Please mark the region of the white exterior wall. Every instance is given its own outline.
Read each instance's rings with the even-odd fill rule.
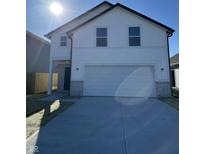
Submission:
[[[84,80],[84,71],[85,65],[91,64],[96,65],[154,65],[155,71],[155,81],[169,82],[168,52],[167,49],[167,36],[166,31],[157,25],[156,25],[121,8],[118,7],[114,9],[96,19],[74,31],[73,34],[73,55],[72,72],[71,81],[80,81]],[[141,32],[141,47],[129,47],[128,36],[128,26],[140,26]],[[108,47],[96,47],[96,28],[105,26],[108,28]],[[162,67],[164,70],[160,71]],[[76,70],[77,67],[80,70]]]
[[[178,89],[179,87],[179,69],[174,69],[175,83],[175,85]]]
[[[103,5],[92,11],[75,20],[74,21],[69,23],[56,31],[51,35],[51,58],[57,60],[69,60],[70,58],[70,41],[68,38],[68,45],[64,47],[60,46],[60,37],[62,36],[66,36],[66,32],[78,25],[84,22],[93,17],[102,12],[110,7],[110,5],[106,4]]]

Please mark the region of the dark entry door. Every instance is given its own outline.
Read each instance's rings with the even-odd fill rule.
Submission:
[[[65,69],[64,78],[64,90],[68,90],[69,92],[70,88],[70,67],[66,67]]]
[[[173,69],[171,72],[172,83],[172,87],[175,87],[175,74]]]

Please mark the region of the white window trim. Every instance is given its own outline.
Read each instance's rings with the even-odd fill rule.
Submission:
[[[60,36],[60,46],[63,47],[67,46],[68,44],[67,40],[67,36],[63,35],[64,36]],[[61,40],[62,37],[66,37],[66,40],[64,41]],[[61,43],[66,43],[66,45],[64,46],[61,45]]]
[[[107,48],[109,44],[108,41],[108,37],[109,33],[108,26],[95,26],[95,34],[94,32],[95,36],[95,48]],[[106,28],[107,30],[107,36],[106,37],[104,36],[100,36],[100,37],[96,35],[96,32],[97,28]],[[97,38],[107,38],[107,46],[97,46]]]
[[[128,46],[132,48],[133,47],[141,47],[142,45],[142,38],[141,40],[142,30],[141,25],[129,25],[127,29],[128,33]],[[130,46],[129,43],[129,38],[131,37],[139,37],[140,39],[140,45],[138,46]],[[139,27],[140,29],[140,35],[132,36],[129,35],[129,28],[132,27]]]

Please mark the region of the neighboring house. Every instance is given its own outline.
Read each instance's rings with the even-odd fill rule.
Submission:
[[[87,12],[45,35],[49,39],[51,40],[51,52],[49,70],[49,85],[48,94],[51,94],[52,75],[53,71],[57,71],[59,75],[60,85],[57,85],[63,90],[69,90],[71,96],[120,96],[143,97],[152,97],[171,96],[170,78],[169,57],[169,51],[168,38],[171,37],[174,30],[119,3],[114,5],[105,1]]]
[[[50,47],[50,43],[47,41],[32,33],[28,31],[26,33],[26,93],[29,94],[37,93],[46,92],[48,87],[48,75],[49,65]],[[57,86],[57,73],[53,74],[53,88],[54,90]]]
[[[179,53],[171,57],[170,62],[171,67],[172,81],[172,87],[179,88]]]

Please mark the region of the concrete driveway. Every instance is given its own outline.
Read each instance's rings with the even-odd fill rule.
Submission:
[[[67,110],[53,120],[40,130],[41,131],[27,141],[27,153],[34,153],[31,151],[36,151],[36,153],[49,154],[179,154],[179,114],[175,109],[156,99],[117,98],[113,97],[84,97],[79,100]]]

